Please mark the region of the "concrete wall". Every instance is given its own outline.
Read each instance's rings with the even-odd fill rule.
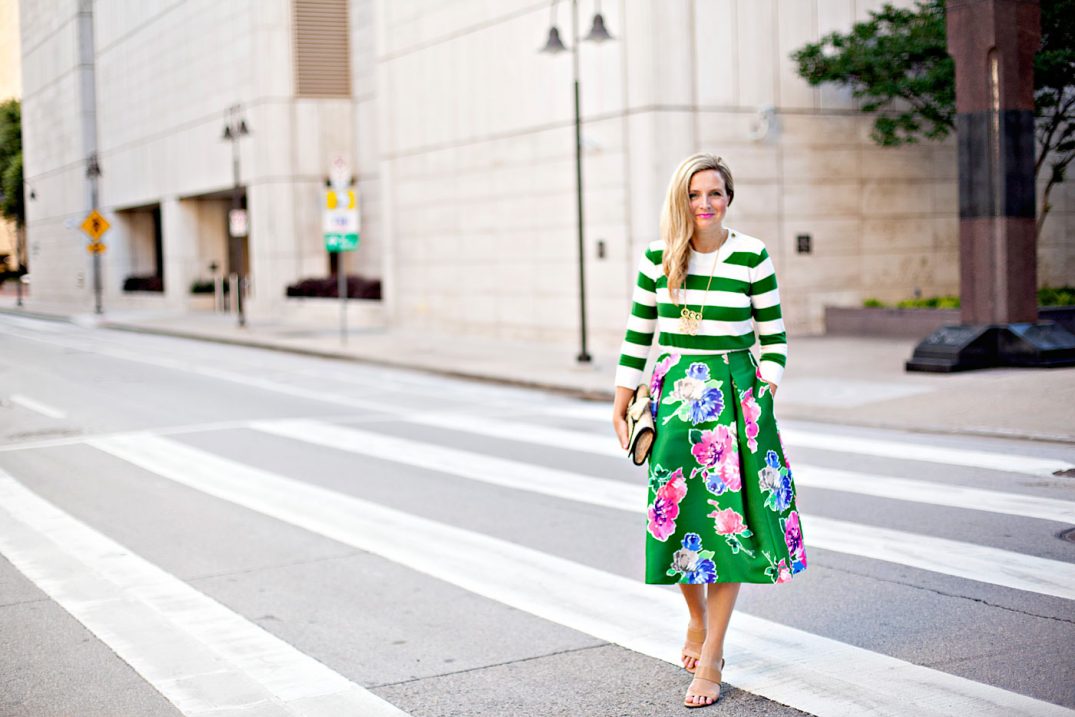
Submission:
[[[324,274],[326,263],[320,229],[321,186],[333,155],[353,156],[353,111],[349,100],[298,99],[294,95],[291,49],[292,20],[290,0],[192,0],[168,4],[118,0],[92,3],[96,81],[97,143],[102,171],[99,207],[114,224],[119,211],[160,203],[163,213],[167,304],[183,307],[191,281],[207,275],[210,261],[223,263],[217,228],[205,235],[205,212],[220,220],[220,197],[227,196],[233,184],[232,146],[221,138],[231,106],[239,105],[252,134],[240,140],[240,183],[245,187],[250,215],[251,312],[271,314],[284,300],[284,287],[303,274]],[[76,227],[90,207],[84,174],[88,143],[81,135],[80,111],[70,103],[81,94],[77,69],[79,0],[45,0],[29,4],[22,21],[27,99],[27,168],[40,197],[31,214],[31,247],[38,261],[34,279],[43,296],[62,301],[88,302],[88,256],[80,247],[85,241]],[[106,236],[105,287],[113,307],[127,300],[119,289],[123,278],[139,269],[136,248],[121,245],[130,238],[122,219]]]
[[[17,99],[21,97],[21,87],[19,21],[18,0],[0,0],[0,103],[12,98]],[[16,230],[14,222],[0,218],[0,255],[8,255],[7,267],[0,261],[0,270],[16,267],[15,253],[16,247]]]
[[[362,217],[361,250],[345,258],[348,271],[383,279],[386,320],[395,325],[574,343],[578,329],[578,280],[571,56],[538,54],[549,28],[549,0],[349,0],[352,98],[321,101],[294,97],[291,0],[191,0],[167,4],[116,0],[94,3],[102,207],[106,212],[157,203],[171,208],[165,236],[168,303],[182,305],[180,291],[222,257],[220,225],[232,180],[231,146],[220,139],[229,105],[241,104],[253,134],[239,143],[251,225],[252,313],[274,314],[289,282],[327,273],[319,220],[323,183],[331,157],[341,152],[357,174]],[[639,250],[657,235],[658,214],[669,175],[682,157],[701,149],[726,156],[738,187],[727,224],[765,240],[776,262],[789,328],[798,333],[821,330],[823,305],[958,292],[956,163],[953,141],[883,150],[869,140],[870,123],[843,89],[810,87],[796,75],[788,54],[803,44],[866,17],[883,0],[606,0],[601,8],[615,42],[580,45],[583,122],[587,293],[592,341],[613,348],[621,339]],[[32,209],[31,252],[41,260],[41,289],[57,298],[86,299],[88,261],[80,234],[68,225],[88,209],[78,109],[76,0],[29,2],[21,20],[28,129],[27,166],[40,196]],[[1057,189],[1038,255],[1042,284],[1075,283],[1074,204],[1069,183]],[[110,291],[130,270],[130,251],[105,255]],[[571,45],[570,2],[557,5],[560,34]],[[587,34],[594,4],[580,0],[580,34]],[[798,234],[811,234],[813,253],[795,253]],[[767,131],[760,111],[774,108]]]

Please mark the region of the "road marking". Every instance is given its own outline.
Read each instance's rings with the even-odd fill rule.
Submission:
[[[37,496],[0,470],[0,551],[14,566],[94,634],[184,714],[212,716],[232,709],[243,714],[325,716],[352,714],[405,717],[405,713],[357,685]]]
[[[973,450],[968,450],[842,435],[838,436],[784,427],[780,433],[787,444],[832,451],[982,468],[1009,472],[1052,476],[1054,472],[1075,469],[1075,465],[1064,460]],[[186,361],[146,355],[124,349],[100,346],[25,334],[0,325],[0,332],[26,339],[66,348],[75,348],[121,359],[185,372],[305,399],[399,416],[405,419],[443,427],[445,418],[438,414],[411,415],[412,409],[395,407],[386,402],[358,399],[331,392],[311,390],[230,371],[196,366]],[[448,425],[456,426],[469,425],[465,430],[522,441],[544,443],[618,456],[622,455],[610,433],[607,440],[595,435],[508,421],[485,422],[485,427],[479,430],[482,418],[469,418],[466,424],[453,414]],[[543,413],[595,420],[609,421],[610,408],[580,407],[540,408]],[[599,450],[582,448],[599,442],[605,447]]]
[[[899,500],[1028,517],[1070,524],[1075,523],[1075,502],[1016,493],[986,490],[951,484],[881,476],[814,466],[796,461],[794,465],[795,480],[801,485]],[[613,437],[503,420],[494,421],[482,416],[454,415],[449,419],[442,415],[415,415],[405,420],[412,423],[442,427],[493,437],[614,457],[621,459],[625,456]]]
[[[549,468],[322,422],[318,421],[251,421],[252,428],[269,434],[506,487],[642,515],[646,501],[645,486]],[[985,546],[806,515],[804,531],[808,546],[900,564],[956,577],[1075,600],[1075,565]]]
[[[1075,468],[1070,461],[1015,454],[927,445],[913,442],[830,434],[790,427],[780,427],[781,435],[786,444],[836,452],[973,467],[1008,472],[1052,476],[1054,472]],[[543,413],[591,421],[608,423],[611,437],[611,408],[578,406],[544,409]],[[614,451],[620,455],[614,439],[610,438]],[[550,428],[551,431],[573,432]]]
[[[679,640],[685,615],[681,599],[674,591],[647,585],[502,540],[419,517],[232,461],[162,438],[145,434],[121,438],[94,439],[91,445],[164,478],[387,559],[488,598],[641,653],[677,664]],[[994,716],[1075,714],[1066,708],[893,658],[737,611],[726,643],[731,657],[724,676],[735,686],[822,717],[906,716],[909,696],[913,696],[916,714]]]
[[[441,427],[510,440],[621,458],[625,458],[625,452],[619,448],[610,426],[608,436],[584,431],[577,431],[502,419],[493,420],[481,415],[438,414],[428,413],[407,416],[404,420],[411,423]],[[1016,457],[973,450],[970,457],[983,464],[987,455],[993,460],[1002,459],[1007,464],[1002,468],[992,465],[993,469],[1039,475],[1047,468],[1058,469],[1071,466],[1065,462],[1031,457]],[[822,435],[781,428],[780,433],[785,444],[803,447],[818,447]],[[1045,514],[1054,514],[1057,507],[1053,499],[1036,499],[1032,496],[981,490],[982,494],[1044,501],[1040,510]],[[919,460],[918,456],[908,456],[909,445],[882,441],[870,441],[884,444],[893,451],[887,457]],[[980,502],[991,507],[961,506],[994,512],[1006,512],[1000,502],[992,499]],[[926,489],[925,493],[935,493],[937,489],[950,485],[913,480],[918,489]],[[833,443],[826,448],[839,452],[836,444],[844,441],[844,436],[822,436]],[[873,481],[882,477],[844,471],[845,476],[857,476],[859,480]],[[1072,502],[1058,501],[1069,506],[1062,510],[1061,522],[1070,522]],[[843,490],[854,490],[854,481],[843,481]],[[934,462],[956,464],[956,460],[941,460],[942,456],[936,454]],[[810,466],[811,471],[824,471],[829,469]],[[805,464],[796,461],[797,468],[807,468]],[[849,450],[840,452],[861,453],[853,447]],[[957,455],[961,451],[942,449]],[[901,499],[899,495],[885,495],[890,498]],[[1022,512],[1010,512],[1015,515],[1028,515]],[[1025,470],[1016,469],[1025,462]],[[968,493],[963,496],[969,500],[973,495]],[[797,438],[797,443],[792,443],[791,437]],[[807,435],[812,443],[803,440]],[[973,465],[970,461],[961,465]],[[975,463],[975,467],[986,467]],[[868,494],[875,494],[871,488]]]
[[[997,513],[1045,520],[1075,525],[1075,502],[1029,495],[973,488],[960,485],[881,476],[808,465],[796,462],[794,469],[794,479],[797,485],[919,503]]]
[[[65,419],[67,415],[64,411],[58,409],[41,402],[20,394],[11,394],[9,398],[11,402],[38,413],[54,419]]]

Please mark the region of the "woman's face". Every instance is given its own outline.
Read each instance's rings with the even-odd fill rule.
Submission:
[[[694,222],[695,233],[721,227],[728,205],[724,181],[720,173],[711,169],[697,172],[693,175],[690,181],[688,195]]]

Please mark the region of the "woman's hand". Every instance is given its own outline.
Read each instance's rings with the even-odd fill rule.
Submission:
[[[775,400],[775,396],[777,388],[777,384],[771,383],[773,382],[766,381],[770,389],[771,395]]]
[[[613,427],[622,449],[626,450],[628,446],[629,436],[626,418],[626,413],[629,402],[634,393],[631,389],[620,386],[617,386],[613,406]]]

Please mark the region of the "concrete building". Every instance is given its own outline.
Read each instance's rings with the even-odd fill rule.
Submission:
[[[252,133],[239,140],[240,187],[249,213],[250,308],[253,318],[316,311],[318,301],[287,299],[285,289],[298,279],[330,273],[321,235],[322,194],[333,157],[342,156],[355,173],[362,212],[362,247],[346,259],[347,271],[383,280],[383,301],[369,308],[367,321],[560,342],[569,347],[579,333],[572,57],[538,54],[553,19],[571,46],[570,4],[530,0],[452,2],[448,0],[144,0],[37,0],[23,3],[21,18],[26,169],[39,197],[29,207],[29,238],[35,296],[90,303],[90,260],[77,224],[92,205],[87,159],[96,152],[101,171],[98,205],[112,224],[105,261],[105,307],[148,305],[171,309],[191,308],[190,285],[229,265],[226,219],[233,186],[232,144],[220,138],[235,106]],[[788,53],[832,30],[845,30],[882,0],[607,0],[600,7],[614,42],[580,44],[588,321],[593,345],[613,348],[621,339],[639,250],[656,236],[659,207],[670,172],[683,156],[702,149],[726,156],[736,177],[736,196],[727,224],[765,240],[775,260],[790,331],[818,332],[825,304],[858,305],[868,296],[888,300],[959,292],[955,142],[883,150],[868,140],[871,119],[860,114],[846,91],[808,86],[795,72]],[[1070,183],[1060,186],[1038,251],[1042,284],[1075,283],[1074,204]],[[125,277],[149,274],[163,278],[163,293],[123,293]],[[579,0],[580,36],[588,33],[594,0]]]
[[[21,82],[19,40],[18,0],[0,0],[0,103],[13,99],[19,99],[21,95]],[[13,270],[18,265],[15,256],[17,244],[16,226],[14,222],[0,218],[0,256],[7,259],[0,258],[0,271],[9,268]]]

